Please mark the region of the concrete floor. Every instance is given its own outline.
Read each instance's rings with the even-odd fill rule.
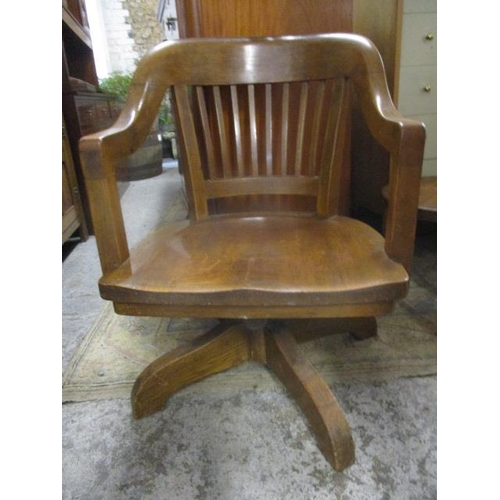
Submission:
[[[163,411],[140,421],[132,420],[129,400],[111,400],[64,404],[62,409],[63,431],[62,477],[63,499],[80,500],[176,499],[265,500],[340,499],[345,500],[425,500],[436,499],[436,377],[423,377],[368,384],[343,384],[332,387],[345,411],[355,439],[357,458],[355,465],[342,473],[334,472],[316,447],[314,440],[298,408],[283,390],[199,396],[180,393],[172,397]],[[106,302],[98,296],[97,283],[100,273],[95,241],[92,237],[86,242],[76,244],[63,261],[63,371]],[[163,174],[155,178],[131,182],[122,199],[125,219],[131,246],[158,223],[170,201],[182,184],[176,168],[165,168]]]

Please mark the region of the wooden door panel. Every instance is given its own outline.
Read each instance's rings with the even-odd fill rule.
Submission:
[[[291,34],[309,34],[327,32],[352,32],[352,0],[340,0],[333,2],[322,0],[271,0],[264,2],[257,2],[253,0],[239,0],[235,2],[229,2],[225,0],[191,0],[177,1],[177,7],[180,20],[180,37],[214,37],[275,36]]]

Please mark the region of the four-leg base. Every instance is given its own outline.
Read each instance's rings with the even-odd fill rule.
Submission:
[[[316,438],[320,450],[335,470],[341,471],[354,463],[354,445],[351,433],[343,411],[326,383],[301,351],[297,342],[341,331],[349,331],[358,338],[366,338],[376,334],[376,323],[374,318],[355,318],[350,322],[346,320],[311,322],[295,322],[293,327],[286,322],[268,323],[262,330],[241,322],[223,322],[188,345],[176,349],[162,356],[148,366],[137,378],[132,393],[132,405],[134,418],[141,418],[161,410],[171,395],[189,384],[228,369],[250,359],[263,363],[278,377],[304,413]]]

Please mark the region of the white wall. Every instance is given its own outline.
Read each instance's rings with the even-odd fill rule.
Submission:
[[[134,70],[139,56],[134,47],[134,40],[129,35],[132,29],[128,21],[129,13],[122,0],[85,0],[90,27],[97,73],[99,78],[104,78],[114,71],[130,72]]]

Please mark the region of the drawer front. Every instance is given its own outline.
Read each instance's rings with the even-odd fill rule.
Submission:
[[[113,121],[114,122],[119,115],[123,107],[123,103],[116,101],[110,101],[109,106],[110,104],[110,114]]]
[[[411,115],[434,114],[437,112],[437,74],[435,66],[409,66],[407,67],[402,67],[400,71],[400,92],[398,108],[403,115]]]
[[[109,127],[112,123],[110,111],[110,107],[108,101],[96,101],[95,106],[97,117],[98,125],[100,130]]]
[[[108,101],[106,100],[76,97],[75,101],[79,119],[82,136],[99,131],[109,127],[112,123]]]
[[[404,14],[403,19],[401,54],[401,66],[432,65],[437,65],[437,58],[436,54],[437,50],[436,34],[437,30],[437,19],[435,14],[431,13],[423,14]]]
[[[89,99],[76,99],[76,104],[81,132],[82,135],[86,135],[92,133],[96,131],[97,117],[97,112],[95,108],[95,104],[93,100]]]

